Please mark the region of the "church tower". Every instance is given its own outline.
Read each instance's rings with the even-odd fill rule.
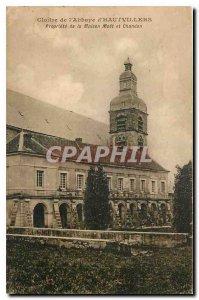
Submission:
[[[131,146],[137,146],[135,145],[146,146],[147,144],[147,107],[143,100],[139,99],[137,95],[137,80],[136,76],[132,73],[132,64],[129,58],[124,62],[125,69],[123,73],[119,76],[120,87],[119,96],[113,98],[110,104],[110,145]]]

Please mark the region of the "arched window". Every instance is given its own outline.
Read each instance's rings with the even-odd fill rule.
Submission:
[[[121,145],[122,146],[126,145],[127,141],[126,142],[126,137],[124,135],[120,135],[116,137],[115,142],[117,145]]]
[[[119,214],[120,220],[124,220],[125,216],[125,209],[124,205],[120,203],[118,206],[119,212]]]
[[[138,139],[138,146],[141,146],[142,147],[144,142],[142,136],[139,136]]]
[[[167,208],[166,210],[166,204],[164,203],[163,202],[160,206],[160,212],[162,217],[163,223],[164,225],[166,222],[166,212]]]
[[[126,129],[126,117],[124,116],[119,116],[116,121],[117,123],[117,131],[125,131]]]
[[[147,216],[147,205],[143,203],[141,205],[141,216],[144,218],[148,217]]]
[[[81,222],[82,222],[83,218],[83,209],[82,204],[78,204],[76,208],[77,209],[78,221]]]
[[[133,204],[130,204],[130,210],[131,216],[134,216],[135,214],[136,208],[135,204],[131,203]]]
[[[33,225],[34,227],[43,228],[45,227],[45,220],[46,208],[42,203],[38,203],[34,208],[33,213]]]
[[[143,131],[143,122],[142,117],[138,117],[138,131]]]
[[[61,220],[62,228],[67,228],[68,224],[69,208],[67,204],[66,203],[62,203],[59,207],[60,216]]]
[[[153,212],[157,211],[157,207],[155,203],[152,203],[151,206],[151,211]]]

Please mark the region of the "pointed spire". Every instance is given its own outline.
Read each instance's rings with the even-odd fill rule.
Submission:
[[[125,60],[124,64],[125,66],[125,71],[126,71],[130,70],[131,72],[132,64],[129,58],[129,57]]]
[[[125,64],[131,64],[130,58],[128,57],[124,63]]]

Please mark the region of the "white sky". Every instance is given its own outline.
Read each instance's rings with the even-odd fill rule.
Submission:
[[[7,86],[12,89],[36,98],[90,117],[108,123],[108,117],[109,105],[112,98],[117,96],[119,87],[119,76],[123,69],[123,63],[128,55],[133,63],[133,71],[138,79],[138,95],[146,102],[148,109],[148,141],[150,153],[154,159],[166,168],[171,171],[171,180],[177,164],[182,165],[188,162],[192,157],[192,27],[191,8],[139,7],[96,8],[52,7],[14,7],[7,10]],[[109,17],[151,17],[153,22],[143,24],[143,29],[125,29],[111,30],[87,29],[82,30],[68,29],[45,29],[43,24],[36,21],[38,17],[65,18],[76,16],[86,18]]]

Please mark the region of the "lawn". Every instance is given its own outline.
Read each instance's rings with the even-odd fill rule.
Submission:
[[[167,249],[149,249],[136,255],[126,256],[123,254],[113,253],[94,250],[67,249],[56,246],[52,246],[33,241],[7,240],[7,292],[10,294],[143,294],[192,294],[192,251],[190,247]]]

